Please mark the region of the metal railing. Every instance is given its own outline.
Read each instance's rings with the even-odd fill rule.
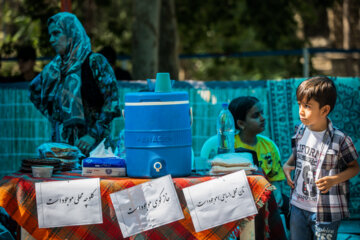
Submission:
[[[303,77],[309,77],[310,69],[310,57],[312,54],[329,53],[340,53],[347,54],[360,53],[360,49],[346,49],[324,48],[302,48],[304,49],[286,50],[282,50],[260,51],[250,51],[230,53],[208,53],[186,54],[180,54],[179,57],[181,59],[191,59],[214,58],[235,58],[258,57],[281,56],[303,56]],[[122,61],[122,67],[126,70],[126,62],[131,60],[131,56],[127,55],[118,55],[117,58],[118,61]],[[46,56],[44,57],[38,57],[36,61],[49,61],[53,58]],[[2,61],[15,61],[18,59],[14,58],[3,58]]]

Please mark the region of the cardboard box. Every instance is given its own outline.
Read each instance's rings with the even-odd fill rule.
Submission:
[[[126,176],[126,168],[91,168],[83,167],[82,171],[82,175],[85,176],[110,176],[117,177]]]
[[[82,175],[85,176],[118,176],[118,177],[122,176],[126,176],[126,169],[125,160],[121,158],[114,157],[110,158],[92,158],[91,157],[84,159],[82,162]]]

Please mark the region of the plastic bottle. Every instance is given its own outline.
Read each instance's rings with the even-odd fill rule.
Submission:
[[[126,157],[125,140],[125,133],[124,129],[122,130],[121,131],[119,135],[119,141],[118,139],[116,149],[114,153],[114,154],[119,157],[125,159]]]
[[[223,103],[222,105],[222,109],[218,117],[217,122],[218,147],[218,152],[219,154],[226,153],[231,153],[235,152],[234,149],[234,140],[235,128],[234,121],[233,117],[231,113],[228,109],[228,103]]]

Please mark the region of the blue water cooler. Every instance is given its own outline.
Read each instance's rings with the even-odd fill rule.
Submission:
[[[191,147],[192,143],[191,132],[191,125],[189,99],[187,92],[173,92],[169,91],[145,92],[129,93],[125,95],[125,137],[126,159],[127,175],[130,177],[135,177],[154,178],[170,174],[174,177],[186,176],[191,173]],[[156,84],[159,83],[157,78]]]

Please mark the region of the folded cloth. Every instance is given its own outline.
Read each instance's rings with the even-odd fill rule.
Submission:
[[[247,174],[251,174],[252,172],[257,170],[256,168],[252,167],[227,167],[217,166],[213,166],[210,171],[210,174],[215,174],[213,175],[221,174],[225,174],[230,173],[241,170],[245,170],[246,175]]]
[[[212,161],[211,160],[211,165],[213,166],[232,167],[251,167],[256,169],[258,168],[254,165],[253,158],[252,154],[247,152],[242,152],[240,153],[228,153],[216,155]]]
[[[213,166],[228,167],[249,167],[252,165],[249,161],[249,163],[235,163],[231,164],[223,162],[211,162],[212,167]]]

